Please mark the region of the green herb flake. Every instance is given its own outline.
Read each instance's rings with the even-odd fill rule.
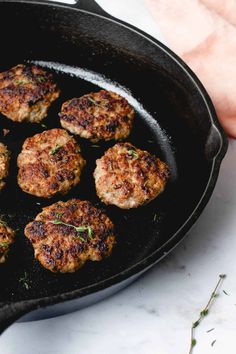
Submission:
[[[226,274],[221,274],[218,276],[222,279],[225,279],[226,278]]]
[[[133,157],[138,158],[139,158],[139,156],[137,152],[135,150],[131,149],[129,151],[128,149],[128,154]]]
[[[94,105],[101,107],[105,107],[101,104],[102,103],[95,100],[91,97],[87,97],[88,101],[89,101]]]
[[[15,79],[15,84],[18,85],[22,85],[30,83],[30,81],[21,79],[17,79],[16,81]]]
[[[62,146],[58,144],[53,148],[51,149],[50,154],[50,155],[54,155],[60,150]]]
[[[211,332],[216,329],[214,328],[212,328],[208,330],[207,329],[206,333],[210,333]]]
[[[47,79],[47,78],[43,76],[39,76],[36,78],[38,82],[42,83],[48,80]]]
[[[91,144],[91,147],[96,148],[100,148],[100,146],[98,145],[93,144],[92,146]]]
[[[213,347],[216,341],[215,339],[211,344],[212,348]]]
[[[192,328],[196,328],[200,323],[199,319],[198,321],[194,322],[192,326]]]
[[[192,339],[191,345],[192,347],[196,346],[197,342],[196,339]]]
[[[6,227],[8,226],[6,222],[4,220],[0,220],[0,224]]]
[[[207,316],[208,314],[208,309],[204,309],[204,310],[200,312],[200,316],[203,317]]]
[[[223,289],[223,293],[228,296],[230,295],[224,290]]]
[[[27,272],[24,272],[23,276],[19,279],[19,281],[26,290],[29,290],[30,288],[28,277]]]
[[[8,242],[0,242],[0,247],[5,248],[6,248],[11,244]]]
[[[47,128],[47,126],[45,124],[41,124],[41,127],[45,128],[46,130]]]
[[[55,215],[59,220],[64,214],[63,212],[56,212]]]

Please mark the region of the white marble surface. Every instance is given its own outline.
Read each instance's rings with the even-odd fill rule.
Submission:
[[[236,141],[231,140],[228,152],[223,162],[217,185],[210,201],[203,213],[185,240],[161,263],[156,266],[128,288],[108,299],[95,305],[77,312],[53,319],[35,322],[14,324],[0,338],[0,354],[145,354],[188,354],[191,323],[196,320],[199,312],[207,302],[220,273],[226,273],[227,277],[212,309],[197,330],[197,344],[194,354],[235,354],[236,304],[236,284],[235,280],[236,268],[236,159]],[[134,24],[159,38],[159,31],[145,9],[141,0],[99,0],[100,4],[114,15]],[[209,333],[205,332],[211,328],[215,329]],[[215,345],[211,346],[212,340],[216,340]],[[223,294],[223,289],[230,295]]]

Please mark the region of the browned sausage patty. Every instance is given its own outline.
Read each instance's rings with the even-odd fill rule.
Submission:
[[[25,192],[39,197],[50,198],[58,193],[64,194],[68,192],[71,188],[79,183],[82,170],[85,164],[85,162],[80,153],[80,148],[75,139],[64,130],[62,129],[51,129],[26,139],[23,145],[22,151],[19,155],[17,161],[19,169],[18,176],[18,183],[22,190]]]
[[[34,65],[26,65],[20,64],[7,71],[0,73],[0,112],[10,119],[17,122],[28,121],[34,123],[40,122],[47,114],[47,112],[51,104],[59,95],[59,90],[53,80],[53,76],[41,68]]]
[[[6,223],[0,220],[0,264],[5,262],[10,248],[14,241],[15,233]]]
[[[0,143],[0,190],[4,188],[5,186],[5,182],[4,180],[8,175],[9,168],[10,154],[7,148],[4,144]]]
[[[43,209],[41,213],[37,215],[36,219],[25,227],[25,235],[31,242],[33,246],[36,259],[47,269],[53,272],[73,272],[82,267],[87,260],[95,261],[99,261],[111,254],[113,247],[115,243],[114,228],[113,224],[104,212],[95,208],[90,202],[73,199],[66,202],[60,201]]]
[[[74,98],[64,103],[60,115],[61,126],[73,133],[79,135],[84,138],[89,139],[94,142],[101,140],[105,140],[105,141],[113,139],[118,140],[127,138],[131,131],[135,112],[126,99],[115,93],[103,90],[99,91],[99,92],[87,94],[79,98]]]
[[[145,151],[139,149],[129,143],[119,143],[107,150],[103,157],[96,161],[97,166],[94,173],[97,194],[105,204],[113,204],[124,209],[135,208],[144,204],[146,204],[158,196],[163,191],[169,176],[169,170],[166,164],[156,157]]]

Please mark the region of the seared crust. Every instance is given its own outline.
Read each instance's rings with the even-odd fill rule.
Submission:
[[[96,161],[97,166],[94,172],[95,181],[97,194],[104,203],[109,204],[113,204],[123,209],[135,208],[144,204],[146,204],[158,196],[164,189],[169,176],[169,170],[167,165],[158,158],[145,151],[139,149],[129,143],[119,143],[107,150],[103,157]]]
[[[4,144],[0,143],[0,190],[4,188],[5,187],[5,183],[4,179],[8,176],[9,167],[10,155],[9,151],[8,151],[6,146]]]
[[[41,68],[34,65],[27,65],[20,64],[5,72],[0,73],[0,112],[10,119],[17,122],[28,121],[35,123],[40,122],[47,114],[47,112],[52,102],[58,97],[60,92],[53,80],[52,74],[50,74]]]
[[[85,164],[85,162],[80,153],[80,148],[75,139],[64,130],[62,129],[51,129],[26,139],[23,145],[22,151],[19,155],[17,161],[19,169],[18,176],[18,183],[22,190],[25,192],[39,197],[50,198],[59,193],[64,194],[68,192],[71,188],[79,183],[81,172]]]
[[[27,225],[25,229],[25,235],[31,242],[33,246],[36,259],[47,269],[53,272],[59,272],[64,273],[69,272],[73,272],[82,267],[87,260],[95,261],[99,261],[111,254],[115,242],[114,225],[104,212],[96,208],[89,202],[73,199],[66,202],[60,201],[50,206],[44,208],[42,212],[36,216],[35,220]]]
[[[15,233],[6,223],[0,220],[0,264],[5,262],[10,248],[14,241]]]
[[[107,141],[112,139],[119,140],[124,139],[129,136],[132,126],[135,113],[133,108],[131,107],[126,99],[115,93],[103,90],[99,91],[99,92],[87,94],[79,98],[74,98],[66,102],[62,106],[61,113],[59,114],[62,127],[68,130],[72,133],[79,135],[84,138],[89,139],[94,142],[101,140]]]

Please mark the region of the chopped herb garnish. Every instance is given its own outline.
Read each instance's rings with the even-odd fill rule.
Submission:
[[[71,224],[65,223],[60,220],[56,219],[49,222],[55,225],[62,225],[73,228],[75,229],[77,233],[79,233],[87,231],[88,237],[91,239],[93,235],[93,231],[91,227],[89,226],[78,226],[78,227]],[[85,241],[85,239],[79,235],[77,237],[83,241]]]
[[[8,226],[6,222],[2,220],[0,220],[0,224],[6,227]]]
[[[0,242],[0,247],[6,248],[11,244],[9,242]]]
[[[55,215],[59,220],[63,215],[65,213],[61,212],[56,212]]]
[[[211,344],[212,348],[213,347],[216,341],[215,339]]]
[[[45,124],[41,124],[42,127],[46,129],[47,129],[47,126]]]
[[[155,222],[157,218],[157,214],[154,214],[153,221]]]
[[[212,328],[208,330],[207,329],[206,333],[209,333],[215,329],[216,328]]]
[[[88,100],[92,103],[94,104],[92,105],[96,105],[100,107],[104,107],[104,105],[90,97],[87,97]]]
[[[99,148],[101,147],[98,145],[93,144],[94,145],[90,145],[92,146],[90,147]]]
[[[15,80],[15,84],[20,85],[27,84],[31,82],[27,80],[17,79],[19,80]]]
[[[23,287],[27,290],[29,290],[30,287],[28,277],[27,272],[24,272],[23,276],[19,279],[19,282],[22,283]]]
[[[210,298],[205,307],[200,313],[200,315],[197,321],[193,322],[191,329],[191,340],[190,345],[189,354],[192,354],[193,353],[193,349],[196,344],[195,333],[196,327],[198,327],[201,322],[203,319],[203,318],[207,316],[211,307],[212,306],[215,299],[218,295],[218,293],[217,292],[223,281],[226,277],[226,275],[224,274],[220,274],[219,277],[219,279],[210,297]],[[212,343],[212,347],[214,345],[215,341],[213,341]]]
[[[191,344],[193,348],[197,343],[196,339],[192,339],[192,343]]]
[[[38,76],[37,79],[37,81],[42,82],[48,81],[47,80],[47,78],[43,76]]]
[[[58,144],[53,148],[51,149],[50,154],[50,155],[54,155],[60,150],[62,146]]]
[[[230,295],[224,290],[223,289],[223,293],[228,296]]]
[[[138,158],[139,156],[137,152],[135,150],[131,149],[129,151],[128,149],[128,154],[133,157]]]

